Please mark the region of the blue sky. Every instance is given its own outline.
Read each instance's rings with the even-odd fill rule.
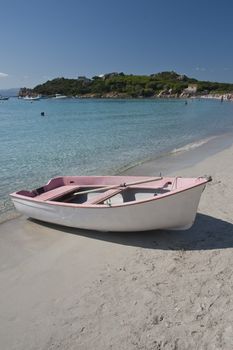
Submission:
[[[96,0],[45,0],[0,0],[0,88],[22,87],[23,86],[32,87],[49,79],[61,76],[68,77],[76,77],[80,75],[92,76],[114,71],[136,74],[149,74],[167,70],[172,70],[198,79],[216,81],[233,82],[233,0],[191,0]]]

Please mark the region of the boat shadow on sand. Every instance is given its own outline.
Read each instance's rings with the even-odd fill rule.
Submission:
[[[104,232],[90,231],[67,227],[46,223],[33,219],[29,219],[29,220],[45,227],[58,230],[68,234],[83,236],[92,239],[101,240],[122,245],[134,246],[149,249],[176,250],[206,250],[230,248],[233,247],[233,224],[204,214],[197,214],[197,215],[194,225],[189,230],[183,231],[168,231],[162,230],[139,232]]]

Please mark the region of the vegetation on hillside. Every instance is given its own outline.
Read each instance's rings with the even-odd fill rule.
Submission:
[[[163,96],[178,97],[184,95],[188,97],[190,93],[189,88],[191,86],[195,87],[195,94],[224,93],[228,93],[233,92],[233,84],[201,81],[188,77],[184,75],[180,75],[174,72],[162,72],[157,74],[145,75],[126,75],[123,73],[111,73],[100,76],[95,76],[91,79],[84,77],[80,77],[76,79],[58,78],[48,81],[43,84],[38,85],[30,91],[27,88],[21,89],[20,95],[31,94],[40,94],[44,96],[53,96],[56,94],[62,94],[68,96],[91,97],[144,97]]]

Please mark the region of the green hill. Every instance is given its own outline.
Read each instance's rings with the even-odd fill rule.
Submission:
[[[145,97],[161,96],[178,97],[183,96],[188,97],[192,94],[200,94],[229,93],[233,92],[233,84],[213,82],[201,81],[178,74],[172,71],[173,72],[164,72],[148,75],[127,75],[123,73],[110,73],[99,77],[95,76],[91,79],[84,77],[80,77],[76,79],[58,78],[48,81],[43,84],[37,85],[34,89],[30,90],[25,88],[21,90],[20,94],[30,93],[35,94],[40,94],[44,96],[53,96],[56,94],[63,94],[68,96],[89,97],[134,97],[132,98]]]

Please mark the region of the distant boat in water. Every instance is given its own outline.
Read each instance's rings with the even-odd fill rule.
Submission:
[[[30,96],[26,95],[28,96],[23,97],[23,100],[31,101],[40,100],[41,96],[40,95],[34,96]]]
[[[64,99],[68,97],[66,95],[56,94],[55,93],[55,97],[52,98],[57,99]]]
[[[9,98],[10,97],[0,96],[0,101],[8,100]]]

